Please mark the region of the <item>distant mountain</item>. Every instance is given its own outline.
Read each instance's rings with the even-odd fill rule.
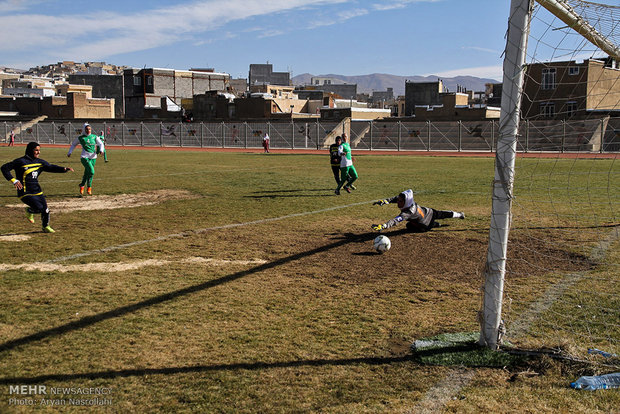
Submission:
[[[469,76],[446,77],[430,76],[402,76],[376,73],[374,74],[354,76],[347,76],[335,74],[315,75],[305,73],[293,77],[292,81],[294,85],[303,85],[310,84],[311,77],[318,76],[339,79],[347,83],[356,84],[358,93],[372,93],[373,90],[380,91],[385,91],[389,87],[393,88],[395,97],[396,96],[405,94],[405,81],[422,82],[434,82],[440,79],[443,81],[444,87],[453,92],[457,90],[457,85],[464,87],[468,90],[479,91],[485,91],[485,83],[499,83],[499,81],[492,79]]]

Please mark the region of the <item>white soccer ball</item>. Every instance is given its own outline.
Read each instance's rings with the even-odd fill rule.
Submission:
[[[383,253],[387,251],[391,248],[391,243],[390,239],[386,236],[382,235],[378,235],[374,240],[373,245],[375,250],[380,253]]]

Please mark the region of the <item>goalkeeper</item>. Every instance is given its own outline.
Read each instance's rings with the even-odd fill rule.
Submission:
[[[383,224],[374,224],[371,226],[373,230],[378,231],[392,227],[403,221],[407,222],[407,229],[413,232],[425,232],[430,230],[441,225],[436,220],[451,218],[465,219],[464,212],[444,211],[421,206],[414,201],[413,192],[410,188],[393,197],[377,201],[372,204],[380,206],[396,202],[401,211],[399,215]]]

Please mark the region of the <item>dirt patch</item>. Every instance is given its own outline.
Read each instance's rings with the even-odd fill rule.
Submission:
[[[266,261],[257,259],[249,260],[225,260],[197,257],[191,257],[175,261],[151,259],[129,262],[107,263],[103,262],[99,263],[95,263],[64,265],[55,263],[44,263],[40,262],[17,264],[0,264],[0,272],[12,270],[38,271],[47,272],[59,272],[63,273],[70,272],[119,272],[133,270],[148,266],[163,266],[182,263],[191,263],[215,266],[236,265],[258,265],[266,263]]]
[[[48,201],[48,206],[56,213],[65,213],[83,210],[104,210],[126,208],[132,208],[157,204],[165,201],[198,198],[198,196],[186,190],[174,190],[164,189],[134,194],[106,195],[98,195],[67,199],[56,201]],[[12,204],[6,206],[13,208],[23,208],[24,204]]]
[[[308,253],[302,254],[304,266],[302,271],[306,274],[314,274],[326,283],[347,280],[359,284],[375,284],[384,279],[393,281],[400,280],[405,284],[422,288],[429,281],[441,281],[447,290],[451,290],[453,280],[474,285],[479,284],[485,264],[488,245],[488,233],[463,231],[454,226],[423,233],[411,233],[401,228],[384,232],[392,241],[392,249],[383,255],[375,252],[371,244],[377,232],[343,234],[335,233],[326,234],[327,238],[308,237],[300,241],[299,236],[277,234],[277,240],[260,241],[261,246],[266,252],[278,250],[283,245],[294,251],[299,249]],[[590,271],[596,264],[583,255],[571,251],[569,247],[558,242],[549,231],[541,231],[536,238],[515,232],[510,239],[508,278],[534,278],[552,272]],[[325,263],[347,263],[342,267],[336,266],[326,271]],[[244,241],[243,245],[251,245],[249,241]],[[229,237],[223,234],[220,239]]]

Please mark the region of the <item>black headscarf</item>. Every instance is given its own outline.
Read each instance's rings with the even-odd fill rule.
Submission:
[[[25,152],[25,155],[29,156],[29,157],[34,159],[34,149],[38,146],[40,146],[39,143],[35,142],[29,142],[27,145]]]

